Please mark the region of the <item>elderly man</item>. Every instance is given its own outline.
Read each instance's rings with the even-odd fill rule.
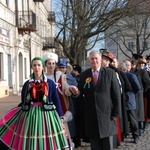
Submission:
[[[90,68],[86,70],[80,75],[80,79],[78,85],[78,87],[80,91],[80,96],[82,96],[83,103],[84,107],[84,115],[85,131],[90,140],[92,150],[109,150],[113,149],[113,138],[112,140],[113,135],[117,133],[116,128],[115,120],[116,118],[121,116],[121,106],[120,102],[121,96],[120,89],[117,78],[115,73],[112,69],[106,68],[101,67],[101,55],[102,54],[97,51],[91,51],[89,55],[89,63],[91,68]]]

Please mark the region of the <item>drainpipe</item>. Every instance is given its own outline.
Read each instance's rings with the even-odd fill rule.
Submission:
[[[30,72],[30,76],[32,72],[31,65],[31,57],[32,59],[31,52],[31,32],[29,30],[28,35],[30,36],[29,41],[29,62]],[[28,22],[30,26],[30,19],[31,15],[30,17],[29,4],[29,0],[27,0],[27,4],[28,12]]]

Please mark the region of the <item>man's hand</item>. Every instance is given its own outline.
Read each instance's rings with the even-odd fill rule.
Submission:
[[[78,91],[79,92],[77,87],[75,86],[70,86],[69,89],[73,95],[78,95]]]
[[[112,115],[111,120],[115,120],[115,122],[118,118],[119,117],[115,117],[113,116]]]

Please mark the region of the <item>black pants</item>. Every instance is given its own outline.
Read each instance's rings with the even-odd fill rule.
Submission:
[[[108,137],[99,139],[101,138],[90,138],[91,148],[91,150],[112,150],[113,148],[113,136]]]
[[[139,136],[139,129],[137,117],[136,112],[136,110],[127,110],[128,118],[129,119],[130,127],[133,137],[134,138],[138,136]]]

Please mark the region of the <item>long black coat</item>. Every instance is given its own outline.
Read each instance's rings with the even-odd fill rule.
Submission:
[[[131,72],[135,73],[136,74],[141,85],[142,89],[136,96],[137,102],[137,110],[138,120],[140,121],[144,121],[145,117],[144,119],[144,101],[143,97],[144,99],[143,94],[144,96],[150,87],[150,79],[146,70],[142,69],[141,69],[137,67],[137,68],[131,70]]]
[[[128,134],[130,129],[129,130],[128,119],[127,113],[125,100],[126,92],[131,91],[132,89],[131,85],[127,77],[124,72],[115,67],[111,65],[108,66],[115,71],[119,76],[119,77],[121,84],[122,91],[121,98],[121,106],[122,116],[120,120],[120,125],[121,129],[124,134]]]
[[[87,136],[90,137],[98,137],[102,138],[107,137],[112,135],[117,134],[115,121],[111,119],[112,116],[119,117],[121,116],[121,100],[120,102],[121,96],[120,89],[117,78],[115,73],[112,69],[106,68],[101,67],[98,80],[98,83],[95,87],[93,81],[92,69],[88,69],[81,74],[78,86],[79,90],[80,90],[84,106],[84,111],[85,131]],[[89,82],[87,82],[87,79],[89,79]]]

